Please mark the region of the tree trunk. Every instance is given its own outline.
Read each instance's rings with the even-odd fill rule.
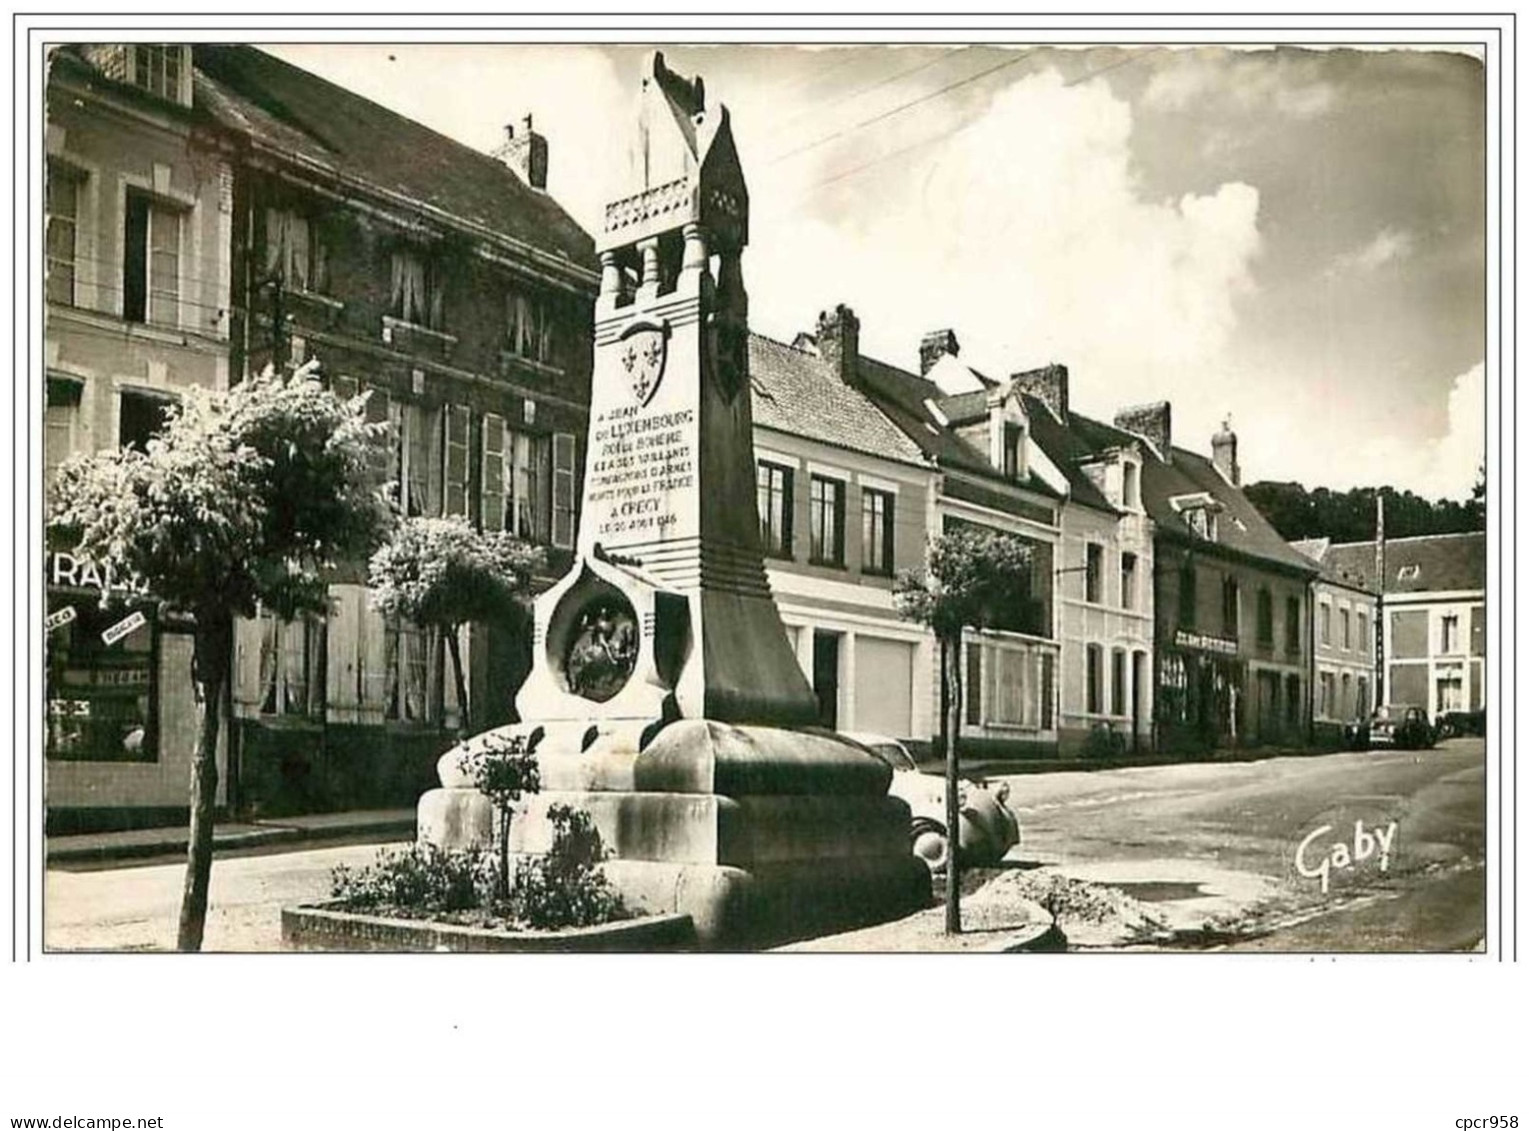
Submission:
[[[459,722],[459,734],[464,737],[472,733],[471,729],[468,698],[458,640],[459,626],[450,626],[443,631],[452,662],[458,706]]]
[[[947,846],[946,908],[945,929],[947,934],[961,934],[959,841],[960,825],[960,811],[957,745],[961,697],[960,660],[960,635],[954,639],[942,641],[946,682],[946,773],[945,778]]]
[[[201,949],[207,909],[213,850],[214,814],[218,781],[217,748],[224,686],[227,680],[232,628],[231,618],[224,612],[197,614],[192,673],[199,692],[199,734],[193,760],[190,788],[187,868],[179,920],[177,949],[194,952]]]
[[[507,905],[509,897],[509,834],[512,811],[509,806],[500,807],[499,839],[498,899]]]

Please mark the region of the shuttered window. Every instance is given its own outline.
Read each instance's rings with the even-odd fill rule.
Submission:
[[[553,436],[552,528],[551,539],[553,546],[571,549],[574,539],[574,519],[575,439],[572,434],[558,433]]]
[[[460,405],[448,405],[445,410],[445,434],[443,471],[444,491],[444,516],[468,517],[468,487],[470,432],[470,408]]]
[[[504,529],[506,513],[505,502],[505,421],[499,414],[485,413],[481,423],[481,455],[479,511],[481,524],[485,530],[499,531]]]

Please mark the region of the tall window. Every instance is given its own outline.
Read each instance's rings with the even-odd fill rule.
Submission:
[[[791,468],[761,461],[757,465],[757,503],[760,521],[761,541],[764,553],[772,557],[791,558],[793,551],[792,527],[793,515],[793,472]]]
[[[1268,588],[1260,588],[1257,597],[1257,639],[1260,644],[1272,648],[1274,641],[1274,621],[1272,596]]]
[[[1322,601],[1319,605],[1319,621],[1320,641],[1324,646],[1332,644],[1332,609],[1330,604]]]
[[[431,686],[432,662],[436,634],[433,629],[422,630],[410,622],[399,619],[387,624],[384,637],[385,716],[389,719],[408,722],[432,721],[435,717],[435,697]]]
[[[468,479],[470,436],[470,408],[462,405],[447,405],[444,410],[445,422],[443,482],[444,516],[468,517]]]
[[[439,331],[444,327],[443,307],[444,282],[439,264],[418,249],[399,249],[394,251],[392,261],[392,287],[391,310],[393,316],[405,322]]]
[[[1186,563],[1179,570],[1179,598],[1178,621],[1180,627],[1192,630],[1197,626],[1197,590],[1195,569],[1192,564]]]
[[[1369,684],[1367,677],[1360,675],[1357,679],[1356,706],[1355,713],[1357,717],[1363,719],[1369,716],[1371,709],[1370,703]]]
[[[1136,608],[1136,580],[1137,558],[1136,554],[1129,552],[1122,552],[1120,562],[1120,599],[1121,607],[1128,610]]]
[[[1285,645],[1287,653],[1292,657],[1300,655],[1301,650],[1302,629],[1301,618],[1301,602],[1299,597],[1287,597],[1286,606],[1285,629]]]
[[[551,476],[552,452],[547,437],[510,429],[498,414],[485,414],[483,422],[482,471],[479,479],[481,521],[486,530],[507,530],[527,540],[546,542],[552,539],[553,518],[547,485],[557,476]],[[572,488],[569,482],[566,492],[570,508]]]
[[[1095,543],[1087,543],[1086,548],[1085,575],[1085,600],[1091,603],[1101,603],[1102,596],[1103,547]]]
[[[1440,622],[1440,652],[1446,654],[1451,654],[1460,651],[1459,617],[1455,615],[1445,615]]]
[[[1235,579],[1229,577],[1223,580],[1223,632],[1227,637],[1235,638],[1239,635],[1240,623],[1240,598],[1239,587]]]
[[[1126,684],[1127,656],[1125,650],[1116,648],[1112,653],[1111,688],[1110,698],[1112,714],[1118,716],[1126,714]]]
[[[1003,428],[1002,470],[1004,475],[1011,478],[1017,478],[1022,474],[1023,460],[1024,430],[1018,423],[1006,422]]]
[[[862,524],[863,568],[865,572],[880,575],[890,575],[893,568],[893,536],[895,496],[889,492],[867,487],[862,490]]]
[[[507,294],[507,348],[520,356],[549,364],[553,358],[554,326],[550,304],[544,299],[516,289]]]
[[[402,495],[401,506],[408,516],[434,516],[441,514],[443,461],[441,451],[442,438],[441,409],[411,403],[397,405],[398,479]]]
[[[811,559],[814,563],[840,566],[844,564],[843,542],[844,528],[844,483],[839,480],[815,475],[811,477],[810,510]]]
[[[267,277],[279,277],[287,288],[304,291],[323,292],[327,284],[327,265],[324,247],[318,238],[316,227],[308,217],[292,209],[267,208],[265,212],[265,245],[264,270]]]
[[[1091,714],[1098,714],[1102,712],[1102,671],[1103,655],[1102,646],[1095,644],[1088,644],[1086,651],[1086,711]]]
[[[1366,652],[1373,650],[1374,642],[1370,632],[1370,622],[1368,614],[1361,609],[1357,614],[1357,647]]]
[[[124,320],[173,326],[179,323],[179,281],[182,214],[179,210],[167,206],[143,193],[129,190],[126,196],[122,295]]]
[[[165,98],[180,101],[183,47],[179,45],[135,44],[130,47],[130,66],[129,79],[133,84]]]
[[[82,178],[74,171],[51,161],[47,167],[45,191],[47,276],[46,293],[48,301],[71,305],[75,303],[75,291],[79,212]]]
[[[1339,610],[1340,632],[1341,647],[1345,650],[1349,650],[1352,645],[1351,635],[1350,610],[1345,608]]]

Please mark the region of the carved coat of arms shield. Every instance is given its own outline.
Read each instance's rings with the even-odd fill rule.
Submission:
[[[665,371],[669,330],[667,323],[659,324],[643,322],[629,327],[621,336],[619,347],[621,364],[629,380],[633,394],[639,406],[646,406],[658,389]]]

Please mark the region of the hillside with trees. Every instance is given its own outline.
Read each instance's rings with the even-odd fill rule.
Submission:
[[[1432,502],[1411,492],[1385,487],[1364,487],[1339,492],[1320,486],[1309,491],[1300,483],[1266,481],[1246,486],[1246,494],[1282,536],[1288,540],[1327,537],[1336,542],[1366,541],[1375,537],[1376,501],[1378,495],[1385,499],[1385,527],[1388,538],[1485,530],[1485,477],[1482,469],[1468,500],[1442,499]]]

